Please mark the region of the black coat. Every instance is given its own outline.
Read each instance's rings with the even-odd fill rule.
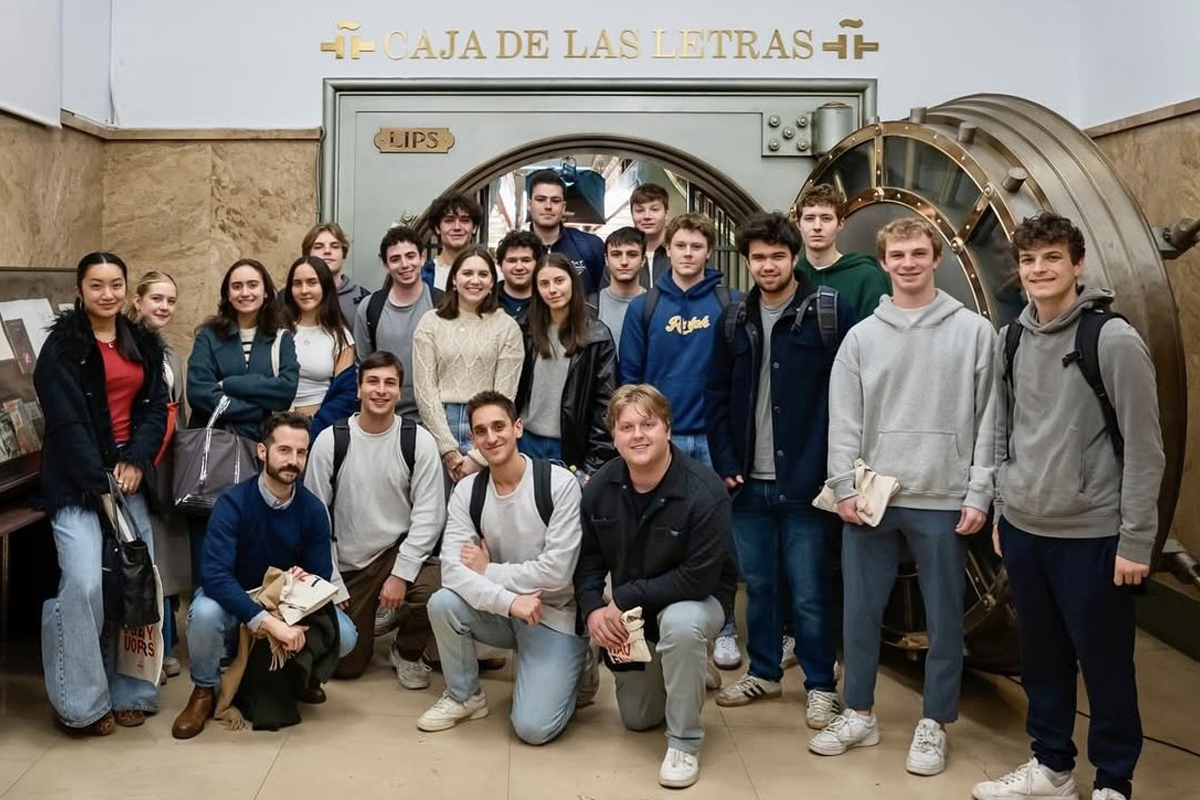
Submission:
[[[585,632],[587,616],[604,605],[605,576],[611,572],[613,599],[622,612],[641,605],[647,639],[657,641],[657,614],[669,604],[685,600],[701,601],[713,595],[730,614],[736,589],[737,571],[733,556],[731,529],[731,500],[723,482],[708,466],[689,458],[672,445],[672,461],[643,517],[638,519],[626,461],[614,458],[594,474],[584,490],[581,504],[582,534],[580,554],[574,577],[581,633]]]
[[[564,386],[560,419],[562,455],[564,463],[591,474],[616,455],[605,419],[606,410],[616,383],[616,351],[609,328],[596,318],[589,321],[589,341],[585,347],[570,356],[567,378]],[[525,329],[525,360],[515,399],[517,409],[526,409],[532,390],[534,364],[538,356],[530,335]]]
[[[47,510],[51,513],[65,507],[97,508],[99,495],[109,490],[106,475],[121,461],[137,466],[148,479],[165,434],[167,411],[167,392],[163,378],[164,344],[157,334],[120,316],[117,320],[118,336],[131,338],[141,358],[144,378],[131,410],[131,439],[120,453],[115,439],[108,405],[104,362],[86,314],[79,310],[65,312],[56,319],[38,357],[33,380],[46,422],[41,467],[41,485]]]

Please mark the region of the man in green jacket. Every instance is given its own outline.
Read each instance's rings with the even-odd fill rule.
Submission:
[[[841,298],[853,311],[858,321],[870,316],[879,303],[880,296],[891,293],[890,281],[873,255],[862,253],[840,253],[837,247],[837,238],[844,225],[842,203],[838,192],[831,184],[819,184],[802,193],[797,205],[797,219],[804,243],[804,252],[796,266],[797,275],[803,275],[813,286],[828,286],[838,291]]]

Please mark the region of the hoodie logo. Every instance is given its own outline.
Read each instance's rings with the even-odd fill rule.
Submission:
[[[706,329],[710,327],[710,319],[708,314],[702,317],[694,317],[685,320],[681,315],[675,315],[670,317],[664,330],[669,333],[676,333],[686,336],[698,330]]]

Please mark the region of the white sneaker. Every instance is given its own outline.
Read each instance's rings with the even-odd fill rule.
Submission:
[[[162,668],[167,677],[175,677],[181,674],[182,666],[178,658],[173,656],[169,656],[164,659]]]
[[[914,775],[930,776],[939,774],[944,771],[946,763],[946,750],[947,742],[944,729],[935,720],[924,718],[917,724],[906,761],[906,770]]]
[[[405,660],[394,648],[389,651],[389,661],[395,670],[398,682],[405,688],[413,690],[426,689],[430,684],[430,675],[432,668],[420,658],[415,661]]]
[[[867,718],[851,710],[843,714],[839,714],[834,717],[830,724],[810,739],[808,747],[810,751],[820,755],[839,755],[854,747],[879,745],[880,737],[877,720],[873,713]]]
[[[660,785],[670,788],[685,788],[691,786],[697,781],[699,774],[699,767],[698,756],[692,755],[675,748],[669,747],[660,768],[659,779]]]
[[[385,635],[398,627],[399,621],[399,608],[386,608],[381,606],[376,609],[374,620],[374,636],[378,637]]]
[[[716,699],[717,705],[728,707],[746,705],[756,700],[767,698],[777,698],[781,696],[782,691],[780,682],[766,680],[747,673],[721,690]]]
[[[715,641],[713,656],[713,660],[717,667],[724,670],[733,670],[739,668],[742,662],[742,656],[738,644],[736,636],[719,636]]]
[[[711,661],[706,661],[705,687],[707,691],[713,691],[721,688],[722,684],[722,677],[714,665]]]
[[[797,664],[797,660],[795,652],[795,638],[789,635],[782,636],[782,655],[780,665],[784,671],[788,668]]]
[[[451,697],[448,692],[444,692],[437,702],[419,717],[417,724],[419,730],[430,732],[448,730],[461,721],[479,719],[487,716],[489,712],[485,693],[482,688],[464,702],[458,702]]]
[[[1097,789],[1092,792],[1092,800],[1129,800],[1125,795],[1111,788]]]
[[[972,797],[976,800],[1036,800],[1036,798],[1068,798],[1072,800],[1078,800],[1077,786],[1071,773],[1057,773],[1040,764],[1035,757],[1009,773],[996,779],[977,783],[972,790]]]
[[[821,730],[831,724],[835,717],[842,709],[840,701],[835,691],[814,690],[807,692],[806,705],[806,724],[810,729]]]

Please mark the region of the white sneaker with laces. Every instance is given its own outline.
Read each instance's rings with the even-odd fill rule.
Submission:
[[[722,689],[716,698],[717,705],[727,707],[746,705],[759,699],[780,697],[782,693],[780,682],[767,680],[747,673]]]
[[[436,732],[450,729],[461,721],[479,719],[487,716],[489,712],[485,693],[482,688],[464,702],[458,702],[451,697],[448,692],[444,692],[437,702],[419,717],[417,724],[419,731]]]
[[[850,748],[879,745],[880,737],[877,720],[873,713],[869,716],[864,716],[852,710],[834,717],[830,724],[810,739],[808,747],[810,751],[820,755],[833,756],[843,754]]]
[[[906,770],[914,775],[930,776],[939,774],[945,770],[947,741],[944,729],[935,720],[924,718],[917,724],[906,761]]]
[[[385,635],[398,627],[399,619],[399,608],[386,608],[381,606],[376,609],[374,620],[374,636],[378,637]]]
[[[719,669],[732,670],[739,668],[742,662],[742,656],[738,644],[736,636],[719,636],[715,641],[713,656],[713,661]]]
[[[1092,792],[1092,800],[1129,800],[1125,795],[1111,788],[1097,789]]]
[[[697,781],[699,774],[699,767],[698,756],[692,755],[673,747],[669,747],[660,768],[659,779],[660,785],[670,788],[685,788],[691,786]]]
[[[808,692],[806,700],[806,724],[810,729],[821,730],[830,725],[835,717],[842,709],[840,701],[836,692],[820,690],[813,690]]]
[[[1078,800],[1077,786],[1071,773],[1057,773],[1040,764],[1035,757],[1011,772],[996,779],[977,783],[972,790],[972,797],[976,800],[1035,800],[1039,798],[1069,798],[1069,800]]]
[[[782,636],[782,655],[780,665],[784,671],[788,668],[797,664],[797,658],[795,652],[795,638],[789,635]]]
[[[395,670],[398,682],[405,688],[413,690],[426,689],[430,684],[430,674],[433,670],[423,659],[419,658],[415,661],[405,660],[394,648],[389,651],[389,661]]]

